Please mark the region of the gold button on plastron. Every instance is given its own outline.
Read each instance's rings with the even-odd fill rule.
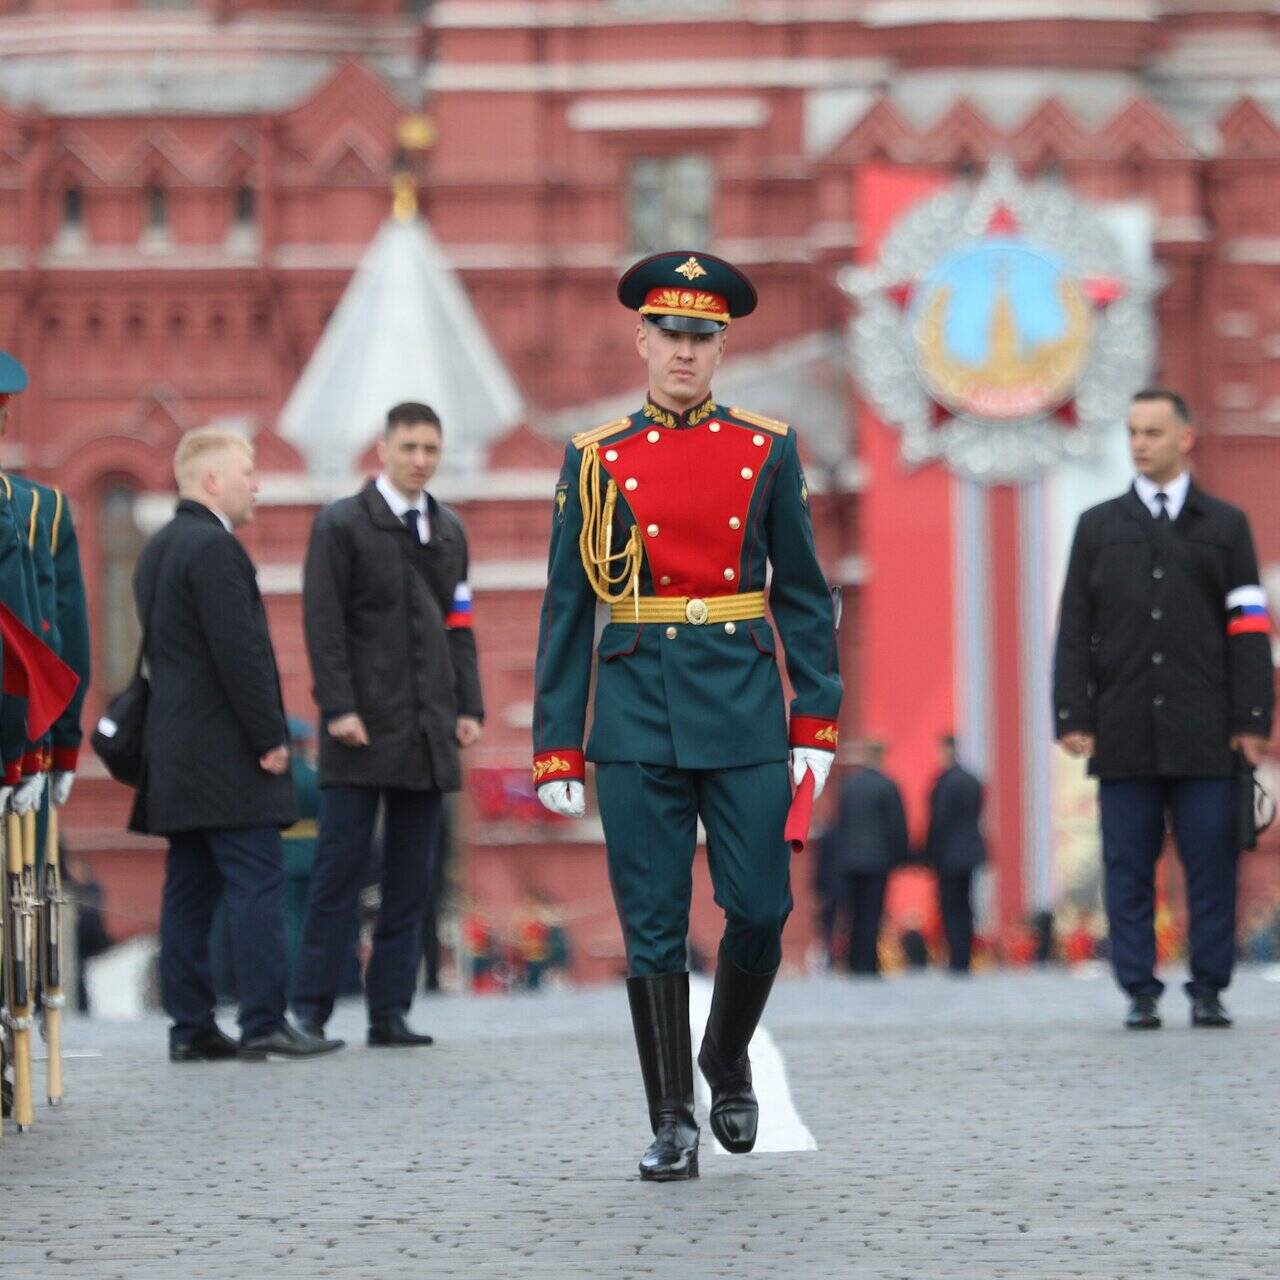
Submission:
[[[659,527],[656,523],[652,523],[647,526],[646,531],[649,537],[656,537],[659,532]]]
[[[739,518],[735,516],[729,518],[728,524],[731,529],[736,530],[740,528],[741,522]]]
[[[668,639],[675,639],[678,633],[676,626],[667,626],[665,634]]]
[[[741,469],[740,475],[743,480],[750,480],[753,476],[753,470],[747,466]]]
[[[628,478],[625,482],[624,488],[629,491],[634,491],[638,486],[638,481],[634,478]]]
[[[765,441],[764,437],[759,434],[753,435],[752,441],[753,445],[759,447],[764,445]]]
[[[616,450],[609,449],[605,454],[606,460],[612,462],[617,460],[618,454]]]
[[[718,433],[720,430],[720,424],[714,422],[710,424],[709,429],[712,433]]]
[[[669,575],[662,575],[660,579],[660,585],[666,586],[671,584],[671,579]]]
[[[655,429],[648,432],[646,438],[649,443],[656,443],[660,438],[660,432]]]
[[[731,581],[736,577],[735,571],[731,568],[726,568],[724,571],[725,580]]]
[[[731,635],[735,634],[736,630],[735,624],[731,621],[724,624],[724,629],[726,634]]]

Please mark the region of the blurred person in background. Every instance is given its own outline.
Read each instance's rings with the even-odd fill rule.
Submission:
[[[292,987],[292,1006],[305,1029],[320,1036],[335,1002],[380,805],[384,814],[380,903],[365,980],[370,1046],[428,1046],[434,1038],[407,1025],[420,957],[420,938],[438,846],[443,794],[461,789],[460,751],[480,740],[484,715],[471,615],[466,532],[456,514],[426,491],[442,456],[443,430],[437,414],[425,404],[407,401],[389,410],[378,452],[383,471],[359,493],[329,505],[316,519],[308,545],[303,590],[305,636],[322,723],[320,750],[320,823],[304,933]]]
[[[983,788],[979,779],[958,762],[956,738],[948,734],[940,740],[942,769],[930,793],[928,826],[924,855],[937,877],[940,909],[948,948],[948,967],[952,973],[967,974],[971,967],[974,921],[972,894],[974,874],[986,861],[987,851],[982,829]]]
[[[1126,423],[1136,478],[1128,491],[1083,513],[1076,530],[1062,596],[1054,669],[1055,729],[1062,747],[1098,777],[1106,900],[1112,969],[1131,1002],[1125,1025],[1134,1030],[1159,1028],[1155,870],[1169,822],[1186,875],[1191,977],[1187,985],[1193,1027],[1224,1028],[1232,1025],[1219,996],[1231,980],[1235,956],[1238,853],[1233,828],[1233,752],[1255,767],[1262,760],[1271,731],[1274,694],[1269,618],[1247,516],[1197,486],[1188,467],[1195,436],[1187,403],[1173,390],[1153,388],[1135,394]]]
[[[905,811],[900,790],[882,769],[885,747],[879,742],[858,742],[853,745],[850,758],[853,768],[840,782],[835,822],[823,840],[830,843],[834,870],[841,880],[849,921],[848,968],[853,975],[872,978],[880,973],[878,946],[889,872],[907,860],[909,851]]]
[[[280,682],[254,566],[233,530],[251,521],[257,485],[252,448],[238,435],[206,428],[184,435],[175,454],[174,467],[180,498],[173,519],[150,540],[139,561],[133,582],[150,688],[143,739],[143,771],[129,829],[169,837],[160,921],[160,968],[163,1006],[172,1020],[169,1057],[176,1062],[315,1056],[342,1046],[298,1032],[285,1018],[284,869],[280,830],[296,818]],[[227,899],[242,1037],[238,1046],[216,1027],[209,955],[212,917],[220,892]]]

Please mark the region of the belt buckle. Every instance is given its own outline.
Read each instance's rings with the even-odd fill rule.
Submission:
[[[705,600],[698,598],[692,598],[687,601],[685,608],[685,617],[688,623],[695,625],[703,625],[709,620],[709,608]]]

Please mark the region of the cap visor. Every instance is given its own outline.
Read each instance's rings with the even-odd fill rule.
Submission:
[[[678,315],[649,314],[643,317],[646,321],[668,331],[701,334],[715,333],[724,330],[727,326],[722,322],[706,318]]]

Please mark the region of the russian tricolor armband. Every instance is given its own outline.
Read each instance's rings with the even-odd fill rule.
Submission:
[[[445,626],[450,629],[463,628],[470,628],[472,624],[472,600],[470,588],[468,582],[461,582],[456,587],[450,609],[445,618]]]
[[[1252,633],[1268,634],[1270,630],[1270,620],[1266,597],[1261,586],[1255,584],[1238,587],[1229,592],[1226,598],[1226,605],[1228,613],[1227,632],[1228,636]]]

